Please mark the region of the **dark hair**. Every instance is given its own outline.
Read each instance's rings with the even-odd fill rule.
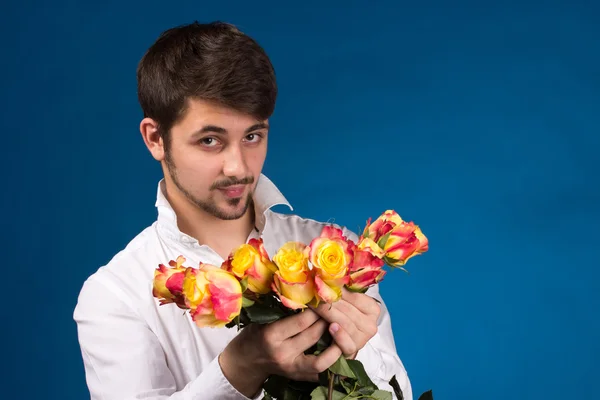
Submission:
[[[163,32],[142,58],[137,68],[138,98],[144,115],[157,121],[161,136],[168,140],[170,129],[186,111],[186,103],[189,98],[209,100],[248,114],[262,120],[270,117],[274,111],[277,92],[277,88],[274,69],[266,53],[256,41],[238,30],[234,25],[217,21],[203,24],[197,22],[172,28]]]

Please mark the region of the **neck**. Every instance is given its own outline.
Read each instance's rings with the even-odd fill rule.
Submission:
[[[200,209],[177,190],[166,184],[166,196],[177,217],[177,224],[180,231],[196,239],[202,245],[207,245],[216,252],[225,260],[234,249],[242,244],[246,243],[248,237],[255,226],[255,215],[253,203],[250,204],[246,212],[241,218],[234,220],[222,220]]]

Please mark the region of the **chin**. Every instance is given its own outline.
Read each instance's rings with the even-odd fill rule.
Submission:
[[[226,204],[221,207],[218,207],[218,212],[214,214],[221,219],[228,220],[233,220],[241,218],[245,215],[250,206],[251,202],[251,195],[246,198],[242,198],[230,199],[226,200]]]
[[[236,220],[241,218],[246,214],[246,210],[245,209],[239,210],[228,210],[222,209],[221,211],[216,214],[212,214],[214,215],[220,219],[225,220]]]

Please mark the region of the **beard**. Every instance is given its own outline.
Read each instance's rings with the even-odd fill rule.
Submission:
[[[167,150],[165,153],[165,163],[170,176],[174,184],[179,190],[189,201],[208,214],[222,220],[233,220],[238,219],[245,215],[248,209],[253,203],[252,193],[250,192],[245,199],[241,198],[230,198],[226,200],[228,204],[234,207],[238,206],[244,200],[244,205],[242,209],[234,211],[230,211],[224,210],[217,205],[212,196],[205,200],[200,199],[195,196],[184,187],[179,180],[177,174],[177,170],[170,154]],[[255,181],[253,177],[249,177],[241,180],[231,179],[224,181],[215,182],[211,187],[211,191],[223,187],[240,184],[251,184]]]

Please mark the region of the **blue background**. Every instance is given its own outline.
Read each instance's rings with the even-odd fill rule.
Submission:
[[[3,398],[83,399],[88,396],[72,313],[82,282],[155,218],[155,190],[161,171],[144,147],[138,128],[141,115],[136,96],[135,67],[143,53],[164,29],[197,19],[204,22],[219,19],[234,23],[264,46],[276,67],[280,88],[265,173],[277,183],[299,214],[360,229],[368,218],[390,208],[421,225],[430,242],[430,252],[409,262],[410,276],[396,270],[381,285],[392,315],[398,350],[410,374],[415,395],[432,388],[436,399],[571,399],[596,397],[600,349],[598,240],[600,192],[600,6],[592,1],[500,2],[330,2],[277,3],[185,2],[108,2],[42,1],[4,4],[0,21],[3,46],[1,67],[2,193],[3,329]]]

